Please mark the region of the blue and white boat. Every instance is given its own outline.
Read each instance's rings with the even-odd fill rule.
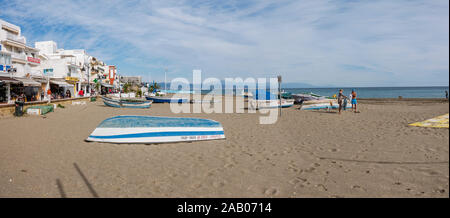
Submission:
[[[187,103],[190,101],[186,98],[182,98],[166,97],[150,96],[146,96],[146,99],[149,100],[153,101],[155,103]]]
[[[86,140],[87,141],[98,142],[121,143],[144,143],[148,144],[155,143],[194,141],[224,139],[225,137],[223,127],[219,122],[212,120],[196,118],[159,117],[149,116],[136,116],[117,116],[106,119],[96,128]]]
[[[263,93],[264,92],[260,91],[257,90],[254,95],[254,98],[249,100],[248,103],[248,108],[251,110],[265,109],[280,108],[285,108],[292,107],[294,104],[294,99],[283,99],[279,100],[277,96],[267,91],[265,95],[259,93]]]
[[[103,101],[106,106],[121,108],[145,108],[143,109],[149,108],[151,107],[152,101],[139,100],[121,99],[115,99],[102,96]]]
[[[337,104],[324,103],[321,103],[317,104],[302,105],[299,110],[316,110],[327,109],[329,110],[334,109],[338,109],[339,107],[340,106],[336,103]],[[350,109],[352,108],[351,104],[347,104],[347,105],[346,109]]]

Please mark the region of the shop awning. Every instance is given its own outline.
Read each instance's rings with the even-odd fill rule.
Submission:
[[[23,83],[24,86],[31,86],[40,87],[41,85],[41,83],[39,83],[31,79],[27,78],[14,78],[17,80]]]
[[[101,83],[101,87],[102,86],[109,88],[114,88],[114,86],[109,84],[103,83]]]
[[[50,80],[50,83],[53,84],[60,86],[72,87],[75,86],[64,81],[52,80]]]
[[[43,83],[47,83],[47,79],[45,78],[33,78],[33,80],[42,84]]]
[[[5,83],[20,84],[21,82],[15,79],[8,77],[0,76],[0,81],[1,81]]]

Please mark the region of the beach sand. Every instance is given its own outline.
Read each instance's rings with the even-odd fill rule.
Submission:
[[[449,113],[448,101],[417,100],[360,100],[358,106],[361,113],[345,112],[341,115],[320,111],[298,111],[295,107],[284,109],[277,123],[272,125],[259,125],[260,114],[237,113],[229,114],[172,114],[168,104],[153,104],[151,109],[122,109],[105,107],[101,100],[85,105],[71,105],[63,109],[59,108],[45,116],[6,117],[0,119],[0,197],[449,197],[449,129],[443,129],[412,127],[407,124]],[[221,122],[225,130],[226,140],[185,143],[155,144],[125,144],[89,143],[84,141],[102,120],[115,115],[147,115],[208,118]]]

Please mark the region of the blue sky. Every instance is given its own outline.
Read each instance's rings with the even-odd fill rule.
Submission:
[[[164,77],[164,69],[168,68],[168,78],[183,77],[192,78],[192,69],[202,69],[203,77],[216,77],[220,79],[227,77],[265,77],[281,74],[284,82],[299,82],[322,86],[421,86],[449,84],[449,0],[412,0],[346,1],[342,0],[322,1],[281,0],[275,1],[252,0],[208,1],[193,0],[179,1],[150,1],[138,0],[122,1],[112,0],[78,1],[42,0],[0,0],[0,18],[19,26],[31,46],[36,41],[53,40],[66,49],[84,49],[108,63],[117,65],[121,75],[141,75],[146,79],[161,81]]]

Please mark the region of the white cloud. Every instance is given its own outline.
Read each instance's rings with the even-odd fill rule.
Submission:
[[[171,76],[190,76],[192,68],[202,68],[205,75],[223,78],[227,76],[269,76],[282,72],[286,81],[357,86],[386,85],[448,85],[449,23],[448,1],[247,1],[60,1],[56,0],[36,1],[8,1],[0,12],[0,17],[21,25],[30,40],[45,40],[52,39],[65,46],[78,46],[87,48],[89,52],[103,56],[107,61],[116,63],[122,72],[133,74],[151,72],[153,78],[162,79],[163,68],[168,67]],[[351,70],[342,66],[360,66]]]

